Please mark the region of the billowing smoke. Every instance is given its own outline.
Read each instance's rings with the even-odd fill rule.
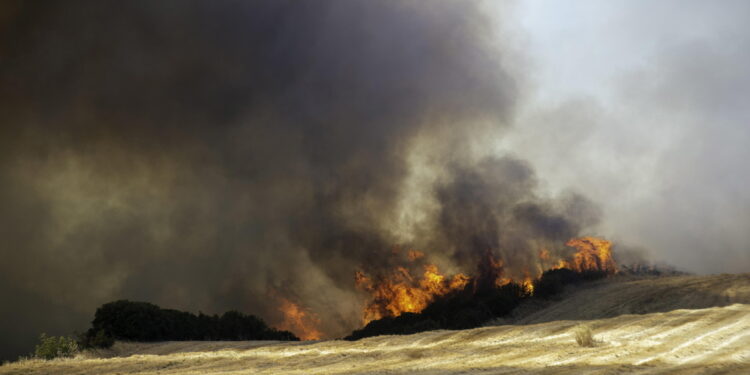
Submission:
[[[486,158],[472,167],[452,171],[452,181],[438,187],[437,196],[440,201],[440,211],[437,231],[447,246],[435,244],[436,248],[451,248],[456,262],[467,262],[475,266],[481,263],[484,252],[489,251],[504,261],[517,274],[508,276],[520,277],[524,267],[535,265],[541,250],[553,250],[560,256],[568,255],[564,245],[566,241],[598,223],[599,215],[597,208],[583,196],[571,193],[554,201],[537,196],[537,180],[530,166],[523,161],[509,157],[499,158]]]
[[[561,242],[595,224],[599,213],[587,200],[573,193],[555,200],[536,195],[537,180],[529,164],[512,157],[493,157],[486,147],[499,137],[513,117],[521,78],[511,68],[480,5],[453,1],[340,1],[310,2],[266,1],[5,2],[0,17],[0,179],[1,297],[0,334],[3,354],[26,349],[37,332],[62,333],[84,328],[96,306],[117,298],[145,300],[167,307],[212,313],[233,309],[258,314],[273,324],[283,324],[278,301],[285,298],[322,317],[320,329],[329,337],[341,336],[359,325],[362,297],[352,283],[355,269],[383,267],[393,246],[412,246],[431,253],[443,267],[472,272],[481,253],[490,250],[510,262]],[[47,312],[55,312],[61,321],[47,320]]]

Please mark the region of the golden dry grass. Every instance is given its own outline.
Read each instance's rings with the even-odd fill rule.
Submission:
[[[289,343],[271,342],[211,342],[119,343],[111,350],[67,360],[29,361],[0,366],[0,374],[175,374],[431,374],[599,374],[640,373],[701,374],[705,373],[750,374],[750,304],[738,304],[698,309],[682,309],[644,314],[627,314],[605,319],[550,321],[536,324],[495,326],[462,331],[435,331],[407,336],[380,336],[353,342],[337,340]],[[726,275],[724,291],[739,299],[750,289],[750,276]],[[579,324],[586,324],[596,335],[596,347],[578,347],[572,333]],[[571,296],[587,299],[612,286],[602,285],[579,292],[590,296]],[[568,308],[565,299],[539,313],[565,312]],[[657,284],[675,282],[671,279],[651,281],[651,287],[644,286],[640,293],[660,290]],[[712,293],[718,291],[716,277],[703,277]],[[607,310],[601,301],[578,307]],[[693,277],[692,281],[680,279],[692,288],[700,277]]]
[[[576,342],[579,346],[586,347],[593,347],[595,342],[593,336],[591,329],[585,325],[578,325],[574,330],[574,337]]]

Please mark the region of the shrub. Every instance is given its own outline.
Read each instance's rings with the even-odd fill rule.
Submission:
[[[121,300],[102,305],[96,312],[91,328],[79,339],[82,347],[109,347],[117,340],[139,341],[143,342],[180,340],[281,340],[290,341],[299,339],[290,332],[277,330],[267,326],[265,322],[258,317],[235,311],[226,312],[222,316],[214,315],[195,314],[169,309],[163,309],[150,303]]]
[[[89,331],[78,335],[78,344],[80,348],[109,348],[113,346],[115,342],[115,339],[107,334],[103,329],[96,330],[90,329]]]
[[[539,279],[534,282],[534,297],[541,298],[548,298],[560,294],[566,285],[576,284],[587,281],[592,281],[604,278],[609,275],[606,271],[588,270],[580,272],[564,268],[549,270],[544,272]]]
[[[77,342],[74,339],[62,336],[58,337],[52,336],[48,336],[43,332],[40,337],[40,343],[36,345],[34,357],[47,360],[57,358],[72,357],[76,355],[79,351]]]
[[[356,340],[367,337],[390,334],[409,334],[440,329],[467,329],[481,326],[491,319],[508,314],[524,299],[530,296],[520,284],[510,283],[501,287],[494,287],[481,288],[477,291],[472,286],[438,298],[433,301],[420,313],[404,313],[396,317],[387,317],[369,322],[366,326],[353,332],[344,339],[348,340]]]
[[[432,329],[440,329],[439,325],[433,321],[425,320],[421,314],[407,312],[397,317],[387,317],[369,322],[366,326],[359,330],[356,330],[350,335],[344,338],[348,340],[356,340],[361,338],[381,335],[392,334],[399,335],[410,334]]]
[[[583,325],[580,325],[574,329],[574,335],[575,339],[579,346],[586,347],[593,347],[595,342],[592,333],[591,329],[587,326]]]
[[[566,285],[578,283],[583,279],[580,273],[564,268],[545,271],[539,279],[534,282],[534,296],[538,298],[547,298],[561,293]]]

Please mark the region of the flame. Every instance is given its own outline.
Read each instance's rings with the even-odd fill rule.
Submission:
[[[573,268],[570,265],[570,263],[562,259],[560,259],[556,264],[551,267],[552,270],[565,268],[569,269]]]
[[[480,265],[479,272],[482,276],[482,278],[488,281],[493,280],[496,287],[501,287],[508,284],[513,281],[512,278],[504,276],[504,267],[505,265],[502,259],[496,258],[492,251],[485,251],[483,264]]]
[[[495,286],[497,287],[501,287],[505,285],[509,284],[513,281],[512,278],[508,277],[498,277],[495,281]]]
[[[604,271],[608,273],[615,273],[617,270],[616,265],[612,257],[611,247],[612,243],[606,240],[593,237],[583,237],[570,240],[565,244],[578,250],[573,256],[572,263],[567,267],[579,272],[599,270],[597,271]]]
[[[373,320],[389,316],[394,317],[406,312],[420,312],[436,298],[457,290],[462,290],[472,281],[476,283],[478,279],[459,273],[449,278],[439,272],[438,267],[432,264],[426,264],[421,278],[415,278],[408,269],[402,266],[395,268],[383,277],[379,277],[375,280],[361,271],[355,272],[355,285],[370,294],[369,301],[364,308],[363,319],[364,325]],[[541,275],[545,269],[559,269],[566,268],[579,272],[596,270],[611,273],[618,272],[612,256],[610,241],[593,237],[581,237],[568,240],[564,245],[577,249],[570,257],[556,256],[546,248],[541,249],[538,254],[537,263],[515,268],[515,272],[506,265],[504,261],[488,250],[479,267],[479,272],[486,281],[498,288],[514,282],[519,284],[530,295],[534,293],[534,283]],[[410,262],[425,258],[425,253],[411,249],[406,256]],[[528,268],[534,269],[537,273],[533,274]],[[511,275],[519,276],[515,280]]]
[[[523,280],[521,284],[528,294],[533,294],[534,290],[534,281],[535,280],[530,277],[528,277]]]
[[[307,311],[298,305],[283,297],[279,297],[280,304],[278,308],[282,313],[284,317],[283,321],[275,328],[282,330],[287,330],[293,332],[302,340],[316,340],[320,339],[322,335],[318,328],[320,321],[316,314]]]
[[[525,289],[528,294],[533,294],[534,288],[534,282],[535,278],[533,278],[530,274],[528,270],[524,270],[524,278],[522,282],[521,281],[521,286]]]
[[[469,282],[471,280],[470,277],[460,273],[453,276],[449,284],[449,290],[459,290],[464,288]]]
[[[409,270],[403,267],[397,267],[389,277],[375,284],[371,278],[358,270],[355,274],[355,281],[357,286],[371,294],[371,301],[364,309],[362,321],[366,324],[371,321],[387,316],[397,316],[405,312],[420,312],[438,296],[444,295],[452,291],[464,288],[470,279],[467,275],[457,274],[449,279],[440,273],[437,266],[429,264],[424,266],[424,272],[421,279],[416,280],[411,274]]]

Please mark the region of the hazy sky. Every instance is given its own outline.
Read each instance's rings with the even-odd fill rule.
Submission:
[[[510,265],[527,264],[543,247],[564,256],[567,237],[598,234],[615,242],[615,251],[698,273],[743,272],[750,268],[750,169],[746,164],[750,157],[750,3],[743,1],[533,1],[523,2],[383,1],[162,1],[9,1],[0,3],[0,190],[0,299],[7,308],[0,309],[0,357],[11,358],[30,349],[38,333],[64,334],[85,328],[97,306],[119,298],[145,300],[167,307],[214,313],[236,308],[278,324],[280,295],[323,317],[321,331],[339,337],[358,325],[365,296],[354,288],[353,273],[360,269],[374,274],[395,265],[394,246],[419,248],[446,272],[474,272],[479,256],[489,249]]]
[[[750,268],[750,165],[750,4],[743,1],[577,1],[573,2],[533,1],[519,3],[518,14],[524,32],[533,88],[513,129],[501,142],[501,148],[512,150],[531,162],[551,190],[574,188],[601,205],[605,216],[600,231],[622,245],[642,247],[655,259],[692,272],[744,272]]]

